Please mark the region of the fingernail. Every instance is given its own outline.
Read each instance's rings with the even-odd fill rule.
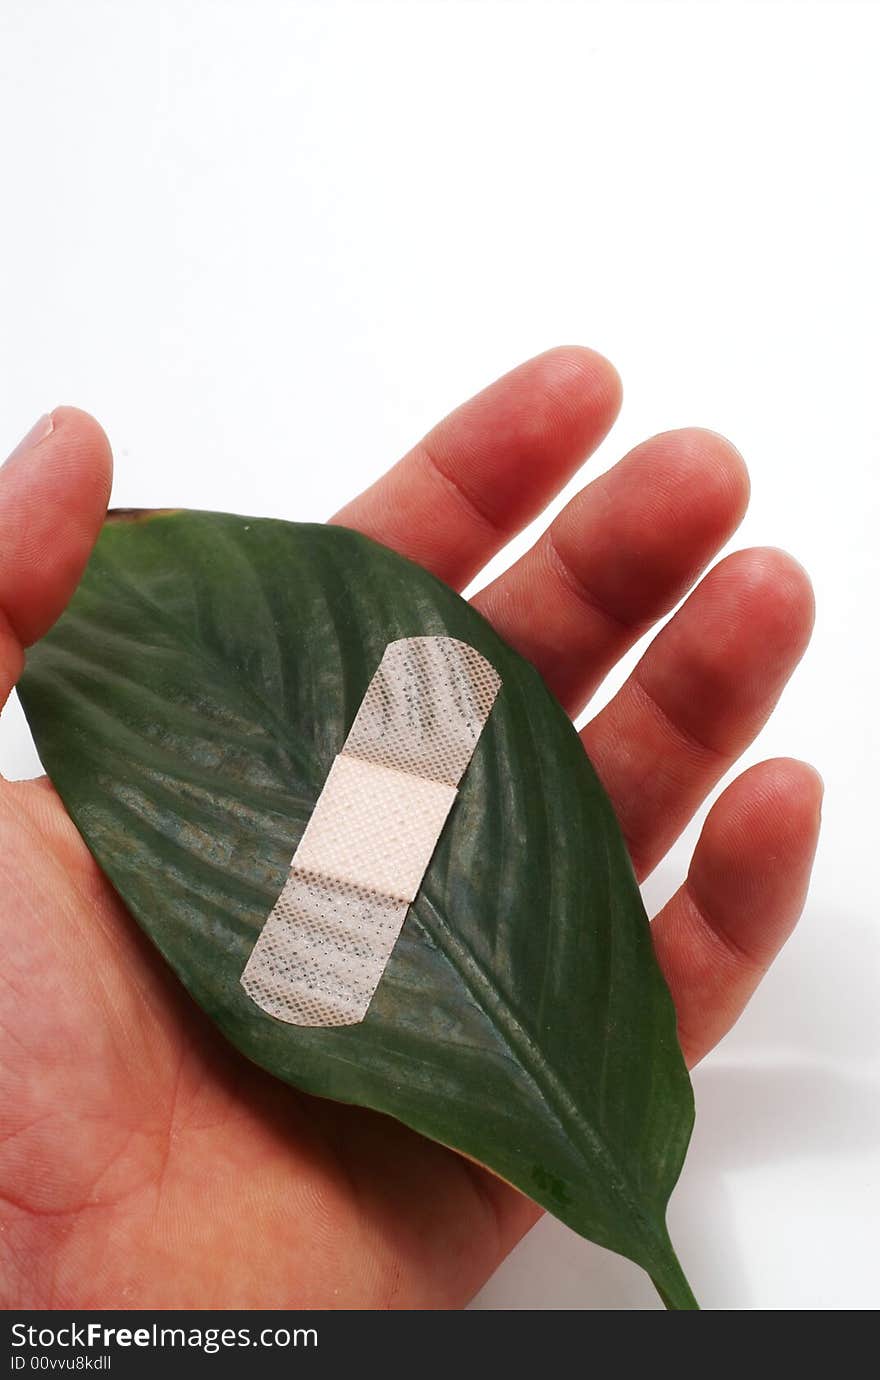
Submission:
[[[10,454],[5,462],[4,466],[34,449],[54,431],[54,420],[51,412],[41,416]]]

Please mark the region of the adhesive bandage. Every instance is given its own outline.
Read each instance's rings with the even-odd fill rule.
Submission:
[[[250,998],[268,1014],[293,1025],[326,1027],[356,1024],[363,1020],[402,927],[410,903],[415,898],[501,683],[498,675],[481,654],[464,642],[440,636],[407,638],[389,644],[370,683],[345,743],[334,761],[294,857],[287,881],[259,936],[240,979]]]

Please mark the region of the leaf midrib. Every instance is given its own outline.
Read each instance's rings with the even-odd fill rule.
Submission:
[[[632,1218],[641,1229],[646,1228],[650,1244],[660,1243],[660,1258],[667,1259],[665,1228],[644,1212],[626,1174],[605,1138],[581,1114],[573,1097],[541,1056],[532,1039],[493,985],[472,950],[459,939],[423,892],[422,905],[413,913],[491,1025],[499,1033],[514,1059],[539,1092],[569,1142],[579,1154],[583,1154],[583,1146],[571,1129],[570,1122],[580,1132],[612,1183],[619,1183],[622,1198]],[[434,924],[429,923],[424,912],[429,908]]]
[[[516,1061],[531,1080],[554,1115],[565,1136],[578,1153],[583,1153],[582,1145],[584,1140],[601,1164],[610,1182],[619,1184],[623,1200],[633,1221],[641,1228],[647,1226],[649,1239],[653,1242],[660,1236],[654,1221],[641,1210],[628,1178],[604,1137],[579,1112],[575,1100],[539,1054],[531,1037],[496,991],[473,953],[466,948],[431,905],[436,924],[433,928],[418,917],[486,1018],[498,1030]],[[187,629],[164,608],[137,587],[129,575],[105,550],[104,555],[114,576],[119,579],[129,593],[163,623],[187,641],[197,652],[193,660],[210,666],[221,673],[225,683],[229,681],[227,664],[208,650],[201,637],[192,638]],[[289,740],[285,725],[248,679],[247,691],[266,713],[286,744]],[[475,984],[468,980],[468,966],[477,978]],[[492,1007],[500,1019],[493,1019]]]

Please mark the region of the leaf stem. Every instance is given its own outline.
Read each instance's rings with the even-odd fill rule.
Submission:
[[[667,1310],[676,1311],[699,1311],[700,1307],[689,1285],[685,1275],[670,1244],[668,1255],[662,1272],[652,1273],[651,1278]]]

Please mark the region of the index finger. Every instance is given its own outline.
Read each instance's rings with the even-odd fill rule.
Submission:
[[[394,467],[332,519],[334,523],[354,528],[421,564],[460,590],[513,535],[540,513],[607,433],[619,410],[621,390],[617,373],[603,356],[582,347],[559,347],[536,357],[512,370],[441,421]]]

